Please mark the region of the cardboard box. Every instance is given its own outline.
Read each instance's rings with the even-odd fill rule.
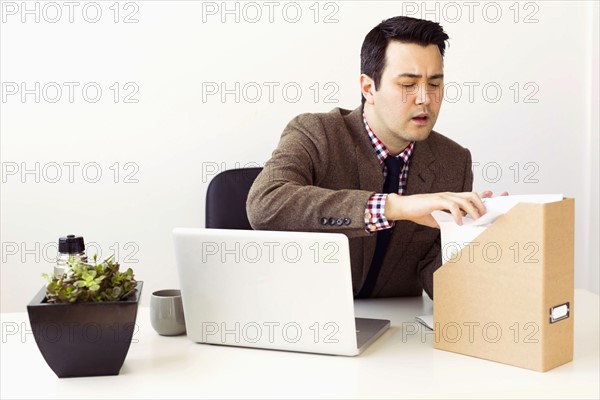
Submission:
[[[434,274],[434,348],[463,354],[539,371],[546,371],[568,362],[573,359],[574,281],[574,199],[564,199],[558,202],[543,204],[519,203],[458,252],[455,257],[442,265]]]

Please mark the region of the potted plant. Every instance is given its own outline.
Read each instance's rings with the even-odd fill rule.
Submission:
[[[27,306],[31,328],[37,344],[45,360],[58,377],[117,375],[126,357],[134,331],[138,305],[143,282],[135,280],[131,267],[124,272],[119,271],[119,263],[114,261],[112,256],[99,263],[94,255],[94,264],[89,264],[79,259],[71,260],[65,273],[60,276],[47,276],[48,284],[42,288]]]

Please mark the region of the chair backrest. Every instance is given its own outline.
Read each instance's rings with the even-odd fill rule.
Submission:
[[[221,172],[212,179],[207,189],[205,227],[207,228],[230,229],[242,229],[251,230],[252,228],[248,220],[246,209],[246,202],[249,191],[254,181],[263,168],[244,168],[228,170]]]

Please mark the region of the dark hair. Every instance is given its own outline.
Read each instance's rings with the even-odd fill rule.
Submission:
[[[388,44],[393,40],[405,43],[412,43],[424,46],[434,44],[438,46],[441,56],[444,56],[446,44],[445,43],[449,38],[440,24],[431,21],[402,16],[396,16],[383,21],[375,27],[366,35],[361,48],[361,74],[365,74],[372,78],[375,85],[375,90],[380,84],[381,78],[386,61],[385,55]],[[361,100],[363,104],[365,100],[361,92]]]

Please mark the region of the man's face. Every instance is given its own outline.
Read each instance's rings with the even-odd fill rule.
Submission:
[[[438,116],[443,97],[443,63],[441,55],[436,45],[423,46],[392,41],[388,45],[386,52],[386,62],[379,87],[371,89],[371,98],[367,98],[365,110],[369,124],[373,124],[372,128],[376,134],[393,153],[399,152],[411,141],[420,141],[426,139],[433,128]],[[371,108],[367,114],[367,108]]]

